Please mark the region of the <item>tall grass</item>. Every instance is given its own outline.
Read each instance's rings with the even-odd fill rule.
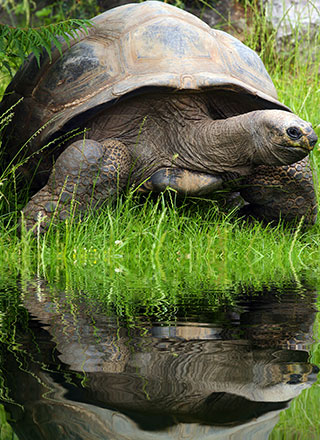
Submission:
[[[3,440],[19,440],[17,436],[14,433],[10,425],[7,420],[7,415],[3,406],[4,405],[0,405],[0,439]]]
[[[213,288],[247,284],[259,288],[266,283],[283,282],[290,279],[314,278],[318,276],[319,249],[318,245],[319,227],[304,231],[299,227],[290,229],[281,224],[275,227],[257,222],[245,223],[232,214],[221,214],[213,201],[189,200],[181,204],[164,195],[155,200],[149,199],[142,201],[133,197],[120,197],[116,204],[109,204],[99,212],[89,213],[86,217],[52,228],[48,234],[36,237],[23,229],[19,235],[13,222],[3,230],[0,242],[0,268],[24,279],[36,276],[45,278],[50,282],[86,291],[108,302],[110,287],[115,284],[129,295],[137,288],[148,289],[156,283],[169,287],[187,285],[192,289],[202,284]]]

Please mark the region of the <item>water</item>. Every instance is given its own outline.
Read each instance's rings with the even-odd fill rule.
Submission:
[[[287,286],[283,289],[269,288],[259,292],[246,289],[233,306],[211,307],[204,291],[203,300],[190,294],[175,306],[169,322],[163,312],[141,310],[134,318],[120,318],[110,311],[99,312],[99,305],[73,299],[64,293],[50,292],[43,281],[25,288],[19,312],[20,318],[14,325],[15,332],[14,342],[2,343],[2,401],[10,417],[12,425],[20,440],[93,440],[220,439],[267,439],[278,420],[280,414],[300,392],[314,383],[319,369],[309,361],[316,313],[316,292],[306,287]]]

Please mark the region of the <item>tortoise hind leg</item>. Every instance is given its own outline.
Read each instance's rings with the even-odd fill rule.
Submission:
[[[101,143],[89,139],[82,141],[77,141],[72,144],[59,156],[46,185],[34,195],[23,210],[26,221],[26,226],[28,230],[42,217],[40,225],[41,231],[47,229],[52,218],[56,217],[62,220],[69,216],[71,208],[74,204],[80,212],[89,207],[96,208],[105,200],[125,187],[129,178],[131,167],[131,157],[125,145],[118,141],[108,140]]]
[[[271,221],[282,219],[289,221],[299,221],[304,215],[304,223],[311,225],[315,223],[317,215],[317,201],[315,192],[311,167],[309,158],[307,157],[293,165],[275,167],[267,166],[259,166],[256,173],[244,179],[244,186],[240,191],[242,196],[249,204],[245,209],[245,213],[254,215],[256,217]]]

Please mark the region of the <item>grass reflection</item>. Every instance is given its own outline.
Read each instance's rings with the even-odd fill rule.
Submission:
[[[320,417],[319,412],[320,390],[320,379],[318,375],[318,381],[310,388],[305,390],[295,399],[291,403],[289,409],[281,413],[280,416],[279,422],[270,435],[269,440],[297,439],[306,440],[315,440],[320,438]],[[318,312],[314,327],[314,338],[315,342],[311,349],[311,355],[310,362],[320,367],[320,315]],[[318,301],[318,311],[319,309],[319,299]]]

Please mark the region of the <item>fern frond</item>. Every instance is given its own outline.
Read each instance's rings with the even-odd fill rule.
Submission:
[[[8,70],[8,65],[13,62],[15,67],[26,59],[29,53],[33,52],[39,65],[40,62],[40,56],[43,50],[46,51],[50,59],[53,49],[57,48],[61,54],[62,40],[69,44],[71,39],[75,38],[83,32],[88,33],[88,28],[92,26],[91,20],[83,19],[68,19],[55,24],[51,24],[35,28],[17,28],[4,24],[0,24],[0,69],[4,67]]]

